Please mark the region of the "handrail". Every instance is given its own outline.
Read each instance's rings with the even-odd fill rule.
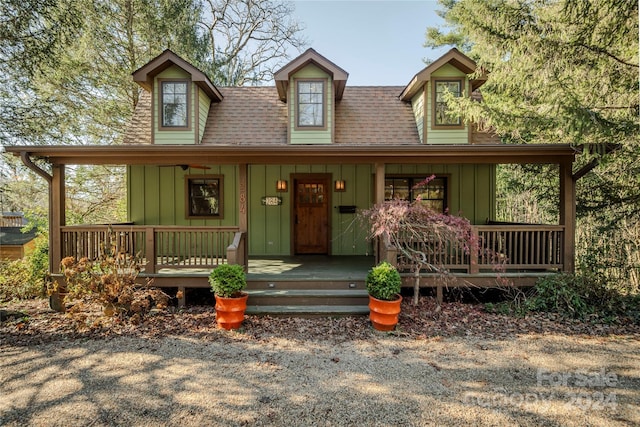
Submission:
[[[227,263],[232,264],[237,264],[245,266],[245,270],[247,267],[247,263],[244,259],[244,250],[245,232],[236,231],[234,235],[233,241],[227,248]]]
[[[440,252],[430,254],[433,263],[452,271],[464,271],[470,273],[476,273],[497,268],[509,271],[532,270],[560,270],[564,269],[563,258],[563,245],[565,226],[561,225],[511,225],[501,225],[472,225],[472,231],[480,245],[480,250],[469,253],[460,252],[460,247],[455,244],[445,248]],[[383,236],[379,242],[380,260],[387,260],[393,264],[402,268],[408,267],[403,260],[402,251],[388,244],[388,236]]]
[[[221,264],[229,262],[228,255],[232,255],[231,263],[246,264],[244,254],[244,239],[242,233],[238,234],[239,227],[174,226],[138,225],[78,225],[61,227],[61,242],[63,257],[67,256],[97,258],[112,248],[119,253],[127,253],[140,257],[145,273],[153,274],[162,269],[212,269]],[[234,253],[234,245],[240,248]],[[228,251],[229,246],[232,250]]]

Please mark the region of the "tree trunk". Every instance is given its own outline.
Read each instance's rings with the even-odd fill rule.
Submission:
[[[414,272],[414,280],[413,301],[413,306],[417,306],[419,302],[420,284],[420,278],[421,264],[418,264]]]

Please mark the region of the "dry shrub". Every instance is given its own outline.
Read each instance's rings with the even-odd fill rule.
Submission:
[[[56,291],[64,296],[64,304],[71,307],[67,312],[73,316],[84,317],[92,304],[98,304],[103,307],[103,315],[130,319],[134,323],[139,323],[152,309],[167,309],[170,297],[160,290],[151,286],[151,280],[147,279],[147,283],[143,285],[137,283],[140,266],[139,257],[124,253],[110,254],[106,253],[97,260],[83,258],[76,260],[72,257],[64,258],[61,263],[64,280],[64,285],[56,284]]]

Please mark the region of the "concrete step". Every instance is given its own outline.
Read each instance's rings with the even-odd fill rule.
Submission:
[[[345,306],[335,305],[262,305],[258,306],[254,305],[248,305],[245,313],[252,315],[290,316],[340,316],[365,315],[369,315],[369,309],[367,305],[347,305]]]

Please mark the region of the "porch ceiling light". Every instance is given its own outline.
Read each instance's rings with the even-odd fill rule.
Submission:
[[[346,191],[345,186],[345,181],[343,180],[336,180],[335,183],[335,187],[334,187],[336,192],[344,192]]]
[[[287,192],[288,185],[286,180],[277,180],[276,187],[276,191],[279,192]]]

